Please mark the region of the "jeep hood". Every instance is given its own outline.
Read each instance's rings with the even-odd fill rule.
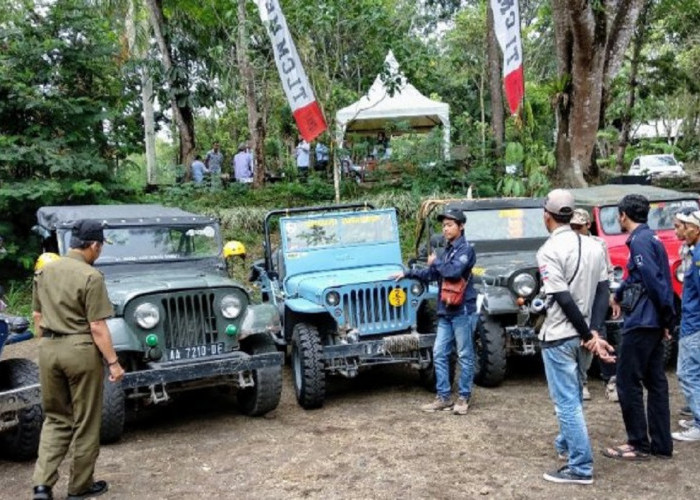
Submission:
[[[535,251],[520,252],[503,252],[483,254],[477,253],[477,260],[473,270],[476,283],[486,281],[491,282],[500,278],[506,279],[516,272],[525,269],[530,269],[537,266]]]
[[[194,270],[176,269],[171,269],[167,272],[157,272],[142,270],[138,272],[111,272],[105,275],[105,281],[110,299],[115,308],[115,315],[121,315],[127,302],[137,296],[153,293],[158,293],[188,289],[202,290],[225,287],[239,287],[235,282],[223,275],[215,273],[206,273]]]
[[[286,289],[290,297],[299,296],[318,303],[322,292],[328,288],[352,285],[374,284],[383,281],[389,281],[389,276],[404,271],[403,265],[395,264],[348,269],[334,270],[302,274],[286,279]]]

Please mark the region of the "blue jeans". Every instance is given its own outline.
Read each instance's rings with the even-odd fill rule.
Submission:
[[[474,350],[473,335],[478,319],[478,313],[452,316],[440,316],[438,320],[437,334],[433,350],[433,357],[436,380],[436,392],[443,399],[449,398],[451,394],[450,371],[450,358],[454,344],[456,344],[458,359],[460,367],[459,388],[459,396],[465,398],[470,399],[474,375],[474,363],[475,357]]]
[[[683,393],[693,414],[694,420],[696,427],[700,427],[700,331],[679,339],[679,347],[677,365],[677,374],[680,386]]]
[[[568,454],[568,465],[571,471],[578,475],[591,476],[593,469],[593,457],[582,406],[582,383],[579,370],[580,356],[580,337],[575,337],[558,346],[541,349],[550,396],[554,404],[559,424],[559,434],[555,440],[555,447],[558,453]]]

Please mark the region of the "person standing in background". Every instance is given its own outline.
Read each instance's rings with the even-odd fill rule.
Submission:
[[[308,174],[310,162],[310,144],[305,140],[302,137],[295,150],[296,161],[298,172],[301,177],[306,177]]]
[[[234,175],[236,182],[243,183],[253,183],[253,166],[251,153],[247,151],[247,146],[245,143],[241,143],[236,154],[233,159]]]

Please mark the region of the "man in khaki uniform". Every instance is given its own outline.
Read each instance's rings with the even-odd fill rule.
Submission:
[[[124,373],[113,347],[109,330],[105,320],[113,314],[102,274],[92,266],[99,256],[105,241],[102,226],[96,221],[83,220],[77,222],[72,231],[71,248],[65,257],[48,263],[35,273],[33,288],[33,314],[36,334],[42,336],[39,346],[40,381],[42,390],[42,402],[45,416],[33,481],[34,500],[52,500],[52,486],[58,481],[58,469],[72,442],[74,446],[67,497],[71,500],[94,497],[106,492],[108,488],[106,481],[94,481],[93,474],[98,454],[102,404],[103,358],[109,368],[109,380],[116,383],[123,378]]]
[[[544,223],[551,235],[537,252],[537,261],[547,300],[546,317],[539,334],[550,396],[555,406],[559,427],[555,445],[558,455],[567,460],[567,465],[543,475],[545,480],[558,483],[592,484],[593,480],[593,457],[582,406],[582,386],[579,369],[581,358],[580,345],[608,360],[610,346],[597,335],[608,308],[609,286],[603,250],[599,244],[574,232],[569,225],[574,211],[574,199],[570,192],[557,188],[548,194],[544,207]]]

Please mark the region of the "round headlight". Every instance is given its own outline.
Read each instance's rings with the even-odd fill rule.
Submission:
[[[684,273],[683,266],[679,264],[676,268],[675,272],[675,276],[677,280],[681,283],[683,283],[684,279]]]
[[[151,303],[146,302],[137,307],[134,313],[134,318],[139,326],[144,329],[152,329],[157,325],[160,319],[160,313],[158,307]]]
[[[326,296],[326,301],[327,305],[331,306],[335,306],[339,303],[340,299],[339,293],[335,291],[330,291]]]
[[[513,283],[513,290],[518,296],[527,297],[531,295],[535,292],[537,285],[535,278],[531,274],[527,273],[520,273],[514,278]]]
[[[618,282],[622,281],[624,275],[624,271],[622,267],[620,266],[614,266],[613,271],[613,280]]]
[[[237,318],[241,314],[242,310],[242,301],[238,296],[234,295],[225,295],[221,300],[221,312],[224,317],[228,319],[232,319]]]
[[[416,296],[422,295],[424,291],[424,287],[422,283],[420,282],[413,282],[410,289],[411,293]]]

